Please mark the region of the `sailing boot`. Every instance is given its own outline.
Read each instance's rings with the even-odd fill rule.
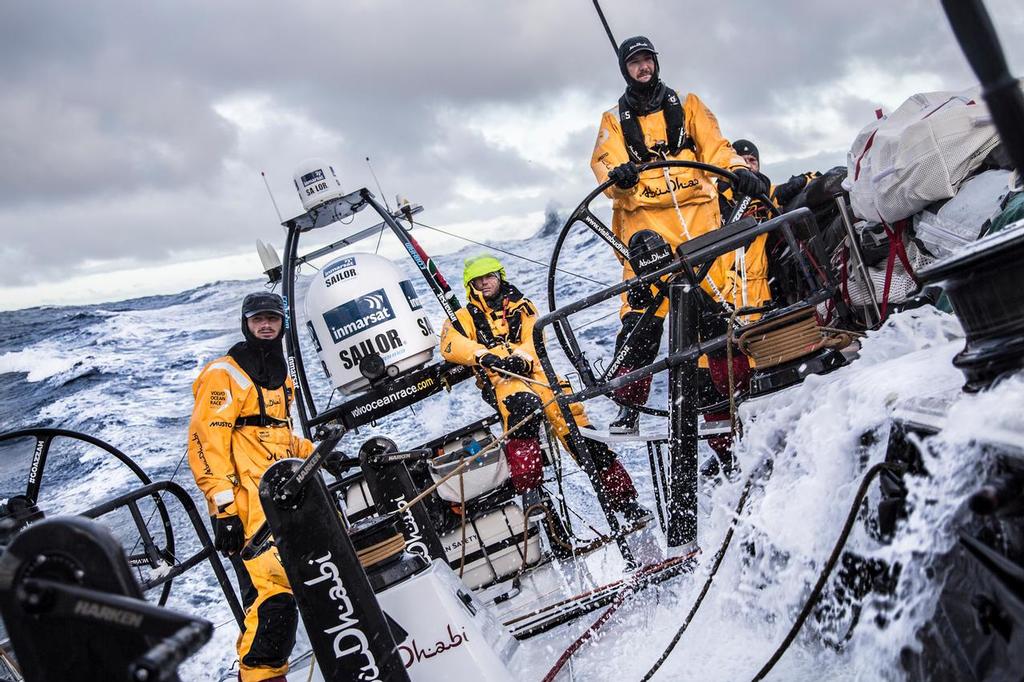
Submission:
[[[638,434],[639,430],[638,425],[640,413],[638,410],[621,405],[615,419],[609,423],[609,433],[620,435],[633,435]]]
[[[624,503],[619,510],[622,514],[625,520],[631,524],[635,524],[646,523],[653,518],[653,513],[645,507],[634,500]]]
[[[647,376],[617,389],[612,393],[618,402],[636,405],[644,405],[649,396],[652,381],[652,377]],[[625,406],[620,406],[619,412],[615,419],[609,425],[609,432],[613,434],[637,434],[639,430],[638,426],[640,410]],[[623,367],[616,373],[616,377],[632,372],[633,368]]]
[[[733,454],[733,433],[726,432],[708,436],[706,441],[713,452],[713,456],[704,461],[701,467],[700,475],[714,484],[721,482],[718,477],[723,477],[728,480],[733,480],[736,472],[736,463]],[[704,424],[715,426],[728,425],[730,418],[730,413],[727,409],[722,411],[703,411]]]
[[[611,507],[618,513],[622,514],[626,521],[632,524],[653,519],[652,513],[637,502],[637,493],[629,475],[619,461],[615,458],[610,465],[600,471],[601,483]]]
[[[556,558],[565,560],[573,556],[575,552],[572,534],[566,526],[563,518],[558,512],[554,502],[545,490],[541,487],[540,496],[549,512],[543,524],[549,543],[551,551]]]

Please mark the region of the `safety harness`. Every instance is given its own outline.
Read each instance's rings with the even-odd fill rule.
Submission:
[[[236,418],[234,428],[238,428],[248,426],[253,426],[263,428],[272,428],[291,427],[290,419],[281,419],[270,416],[267,414],[265,401],[263,392],[260,386],[254,383],[253,385],[256,390],[260,413],[257,415],[247,415]],[[291,391],[286,385],[284,388],[285,410],[286,415],[290,414]]]
[[[493,348],[507,342],[517,344],[521,342],[522,322],[522,316],[514,313],[525,307],[526,314],[535,314],[536,312],[532,305],[514,285],[504,282],[503,286],[507,288],[507,292],[503,299],[502,309],[486,312],[473,302],[469,302],[465,307],[471,317],[476,331],[476,340],[487,348]],[[495,335],[492,329],[488,318],[495,320],[505,319],[508,326],[508,335],[499,336]],[[514,304],[510,308],[509,303]]]
[[[666,86],[658,106],[647,114],[662,109],[666,122],[668,142],[668,154],[673,157],[685,148],[696,154],[696,147],[692,138],[686,134],[683,106],[676,92]],[[620,98],[618,104],[619,119],[624,138],[626,148],[631,160],[635,163],[643,163],[662,157],[657,151],[650,150],[646,145],[637,113],[630,104],[628,97],[624,94]]]

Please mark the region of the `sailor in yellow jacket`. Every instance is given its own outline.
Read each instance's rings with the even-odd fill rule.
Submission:
[[[613,203],[612,231],[632,251],[649,248],[666,241],[674,250],[679,244],[719,227],[721,221],[715,184],[706,172],[689,168],[652,169],[638,174],[637,164],[660,160],[697,161],[732,170],[739,178],[738,190],[744,194],[766,193],[768,186],[751,171],[722,135],[716,117],[693,92],[682,97],[660,80],[657,53],[649,39],[639,36],[625,40],[619,47],[619,66],[628,86],[616,106],[604,113],[590,164],[598,181],[615,180],[606,192]],[[658,321],[620,369],[619,375],[652,362],[657,355],[668,305],[666,300],[658,309]],[[730,301],[734,296],[734,278],[729,275],[735,260],[731,253],[717,259],[702,287],[717,300]],[[651,301],[652,293],[646,288],[623,295],[622,329],[617,340],[616,352]],[[620,402],[643,405],[647,399],[651,384],[649,378],[625,386],[614,394]],[[610,426],[612,432],[633,432],[637,428],[638,411],[624,407]],[[630,263],[623,261],[623,279],[634,276]]]
[[[232,346],[227,355],[208,362],[192,385],[195,403],[189,429],[188,458],[195,480],[207,500],[214,527],[216,549],[227,555],[236,570],[246,611],[244,626],[237,642],[241,682],[269,680],[282,681],[295,640],[297,621],[297,608],[275,548],[244,562],[237,553],[265,520],[257,490],[264,472],[278,460],[293,457],[305,458],[313,451],[313,443],[292,433],[289,411],[294,389],[288,374],[282,347],[284,308],[280,295],[261,292],[247,295],[243,301],[241,325],[245,340]]]
[[[760,305],[771,299],[766,249],[768,233],[759,236],[742,251],[744,259],[739,261],[740,251],[734,252],[732,266],[727,273],[726,288],[733,293],[729,303],[736,307],[743,307]],[[733,148],[769,189],[766,193],[772,200],[772,204],[777,210],[780,206],[773,196],[774,188],[769,178],[760,171],[759,149],[747,139],[738,139],[732,142]],[[737,205],[736,193],[727,179],[721,177],[716,180],[719,196],[719,207],[725,221]],[[771,218],[771,209],[767,207],[762,199],[753,198],[741,217],[754,217],[759,223]]]
[[[569,429],[550,389],[546,387],[547,379],[540,366],[533,341],[533,330],[537,315],[536,306],[507,280],[504,268],[499,260],[487,254],[466,260],[463,276],[468,301],[465,307],[457,311],[457,317],[465,333],[460,333],[450,322],[444,324],[441,339],[441,355],[451,363],[481,367],[494,390],[497,406],[506,430],[518,424],[544,404],[544,415],[564,446]],[[520,427],[504,443],[512,481],[517,492],[524,494],[539,488],[544,474],[540,438],[539,416]],[[636,502],[637,494],[629,475],[613,453],[601,442],[588,439],[587,444],[611,506],[629,521],[639,521],[650,517],[650,513]],[[574,402],[570,407],[575,423],[582,428],[591,426],[582,406]],[[527,382],[502,374],[501,369],[534,380]]]

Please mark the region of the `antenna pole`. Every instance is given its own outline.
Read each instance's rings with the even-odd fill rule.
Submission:
[[[375,173],[369,156],[368,155],[365,159],[371,174],[374,180],[377,187],[379,193],[389,213],[391,212],[391,210],[386,197],[384,194],[379,181]]]
[[[614,37],[599,3],[599,0],[593,0],[593,3],[598,15],[615,53],[618,54],[618,44]]]
[[[260,172],[276,213],[278,220],[279,224],[284,222],[282,216],[275,199],[273,195],[266,176],[264,171]]]

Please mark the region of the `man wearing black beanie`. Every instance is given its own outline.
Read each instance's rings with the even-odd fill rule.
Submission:
[[[619,67],[627,86],[616,107],[604,112],[590,166],[599,182],[615,181],[606,191],[613,204],[612,230],[635,253],[666,241],[674,250],[680,244],[718,227],[721,221],[716,187],[710,175],[700,170],[676,167],[638,172],[637,165],[660,160],[698,161],[731,170],[739,177],[738,189],[745,194],[761,194],[769,188],[746,164],[722,135],[715,116],[693,92],[681,97],[661,80],[658,54],[651,41],[642,35],[625,40],[618,49]],[[659,306],[657,323],[651,326],[625,359],[617,375],[624,374],[653,361],[659,348],[668,301]],[[739,299],[730,271],[735,258],[728,253],[715,262],[702,286],[714,299],[732,304]],[[652,300],[652,290],[645,288],[627,293],[621,310],[622,326],[616,345],[616,355]],[[620,404],[643,405],[650,391],[650,377],[620,388],[614,395]],[[609,427],[614,434],[636,432],[638,411],[625,406]],[[635,272],[628,261],[623,261],[623,279],[633,278]]]
[[[266,520],[257,493],[263,473],[276,461],[290,457],[307,457],[313,450],[313,443],[291,432],[290,408],[295,389],[288,374],[282,343],[285,310],[282,298],[275,293],[259,292],[246,295],[241,308],[241,329],[244,340],[233,345],[226,355],[206,364],[193,384],[195,403],[189,427],[188,459],[198,486],[206,498],[213,523],[215,548],[230,559],[238,577],[247,616],[236,644],[239,657],[239,678],[241,682],[284,682],[299,617],[291,589],[275,548],[243,561],[239,554],[244,544]]]

